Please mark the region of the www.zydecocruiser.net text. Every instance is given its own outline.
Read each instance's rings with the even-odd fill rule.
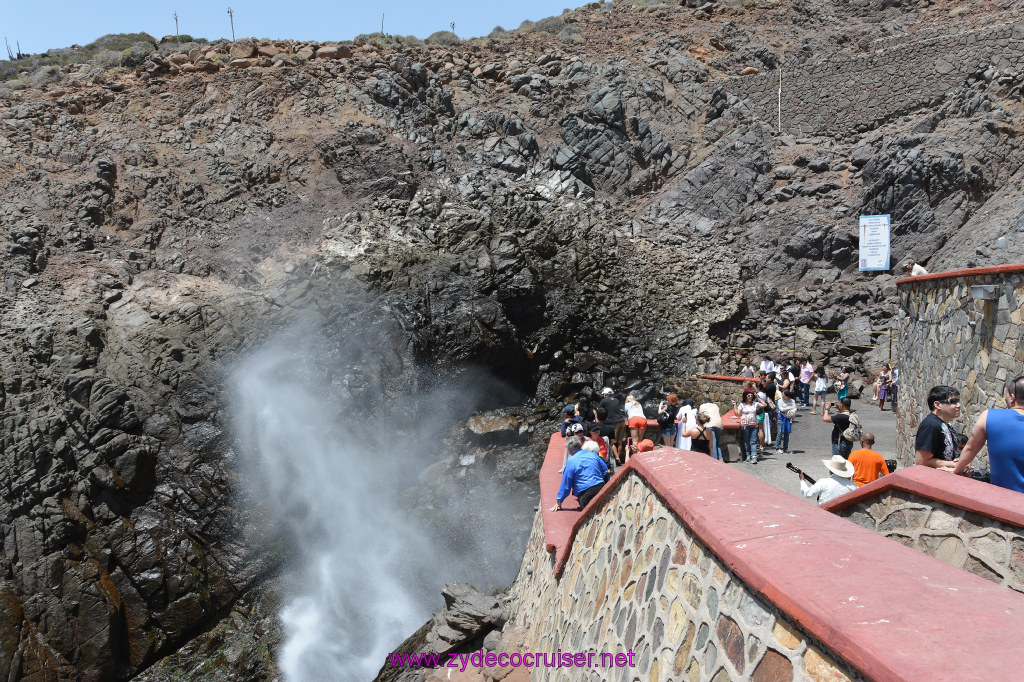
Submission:
[[[464,672],[467,668],[522,667],[528,668],[541,667],[555,668],[566,667],[614,668],[635,667],[633,651],[614,654],[610,653],[584,652],[572,653],[559,650],[554,653],[504,653],[498,653],[480,650],[470,653],[425,654],[421,653],[392,653],[387,656],[391,667],[457,668]]]

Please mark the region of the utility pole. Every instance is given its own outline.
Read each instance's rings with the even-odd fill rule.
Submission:
[[[778,100],[778,134],[781,135],[782,129],[781,108],[782,90],[782,70],[780,67],[779,72],[779,77]]]
[[[180,34],[179,29],[178,20],[178,16],[176,11],[173,12],[173,17],[175,22],[176,32],[176,38],[178,38]]]
[[[233,11],[230,5],[227,9],[227,13],[229,16],[231,24],[232,37],[232,41],[235,42],[235,33],[233,25]]]
[[[381,28],[381,34],[383,37],[384,33],[384,14],[382,11]]]

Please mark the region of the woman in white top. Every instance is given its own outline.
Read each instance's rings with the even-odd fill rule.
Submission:
[[[812,414],[816,414],[817,406],[820,401],[824,412],[825,408],[828,388],[828,382],[824,367],[819,367],[816,371],[813,381],[813,393]]]
[[[754,392],[744,392],[741,403],[732,402],[735,413],[739,418],[741,434],[741,442],[745,448],[746,462],[757,463],[758,445],[758,426],[757,413],[758,407],[765,408],[767,403],[756,400]]]
[[[642,405],[637,401],[633,395],[629,395],[626,399],[625,404],[627,423],[632,439],[632,444],[635,446],[644,438],[647,421]]]
[[[778,412],[778,424],[776,438],[776,450],[781,450],[785,453],[789,453],[789,446],[790,434],[792,430],[792,420],[796,413],[797,406],[794,391],[785,391],[784,396],[777,401]]]

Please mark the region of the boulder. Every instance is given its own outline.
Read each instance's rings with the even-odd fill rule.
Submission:
[[[465,422],[472,441],[480,445],[496,445],[516,443],[520,441],[520,426],[519,419],[514,416],[490,415],[475,415]]]
[[[328,59],[334,59],[351,58],[352,54],[351,49],[346,46],[338,45],[326,45],[328,46],[323,46],[316,50],[315,55],[317,58]]]
[[[440,615],[446,625],[469,636],[473,636],[483,631],[503,626],[507,619],[501,600],[497,597],[484,594],[468,583],[458,582],[446,584],[442,591],[445,607]]]
[[[870,332],[871,328],[871,321],[869,317],[865,316],[857,316],[845,320],[838,325],[842,341],[846,344],[852,346],[869,346],[873,344]]]
[[[501,70],[500,65],[493,63],[488,63],[475,69],[473,73],[475,77],[495,80],[500,77]]]
[[[229,56],[234,59],[241,58],[248,58],[256,56],[257,46],[251,39],[243,39],[232,43],[229,49]]]

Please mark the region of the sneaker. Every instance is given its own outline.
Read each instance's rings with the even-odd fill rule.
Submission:
[[[752,459],[752,463],[756,465],[758,462],[757,458],[756,460],[755,458],[753,461]]]

